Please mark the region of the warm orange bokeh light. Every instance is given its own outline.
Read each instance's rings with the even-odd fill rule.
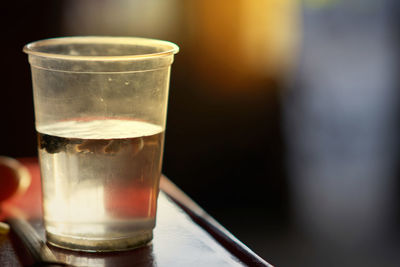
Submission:
[[[219,1],[206,0],[202,1],[193,1],[187,4],[188,15],[186,19],[192,29],[196,34],[190,35],[193,52],[193,60],[200,73],[204,73],[204,79],[209,79],[214,83],[220,84],[220,88],[246,90],[250,88],[252,83],[268,79],[280,78],[290,68],[296,56],[296,49],[299,37],[299,22],[298,13],[299,5],[297,1],[287,0],[255,0],[251,1],[241,0],[234,1],[226,0]]]

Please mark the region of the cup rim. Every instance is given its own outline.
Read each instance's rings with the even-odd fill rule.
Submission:
[[[147,59],[160,57],[164,56],[173,55],[179,52],[179,47],[174,43],[157,39],[137,37],[127,37],[105,36],[73,36],[69,37],[60,37],[44,39],[36,41],[26,44],[23,48],[23,52],[29,55],[37,56],[56,59],[69,60],[99,61],[113,61]],[[73,43],[80,44],[108,44],[119,44],[146,45],[152,47],[163,47],[166,49],[160,52],[142,54],[114,55],[107,56],[107,55],[96,56],[88,55],[70,55],[39,51],[37,49],[41,47],[62,44],[75,44]]]

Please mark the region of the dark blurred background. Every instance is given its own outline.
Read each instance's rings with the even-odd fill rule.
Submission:
[[[175,59],[172,70],[163,172],[223,225],[258,254],[276,266],[396,266],[400,265],[399,206],[399,75],[399,4],[394,0],[212,0],[92,0],[26,1],[2,2],[0,19],[3,35],[0,45],[3,52],[1,109],[2,123],[0,154],[15,157],[36,156],[36,144],[30,71],[26,56],[21,51],[24,44],[40,39],[60,36],[85,35],[138,36],[169,40],[178,44],[181,50]]]

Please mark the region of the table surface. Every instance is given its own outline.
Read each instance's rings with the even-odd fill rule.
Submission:
[[[75,266],[242,266],[246,265],[257,266],[271,266],[239,241],[166,178],[162,177],[160,186],[161,190],[158,201],[157,221],[153,241],[147,246],[133,250],[121,252],[95,253],[78,252],[61,249],[49,245],[50,249],[59,261]],[[45,240],[45,234],[41,218],[40,177],[38,164],[36,159],[19,159],[28,169],[32,177],[31,184],[26,192],[3,203],[0,212],[0,220],[5,220],[9,213],[18,214],[28,220],[40,236]],[[36,264],[16,235],[12,233],[0,239],[0,266],[31,266]]]

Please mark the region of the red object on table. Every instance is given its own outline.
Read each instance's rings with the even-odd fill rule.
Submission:
[[[22,194],[17,194],[7,199],[1,203],[0,210],[0,221],[4,220],[6,217],[12,215],[9,213],[18,213],[18,215],[28,218],[38,218],[42,216],[41,197],[40,169],[36,158],[24,158],[17,160],[21,163],[27,168],[31,177],[31,181],[29,186],[26,191]]]
[[[0,175],[1,179],[0,196],[0,202],[5,200],[9,198],[18,191],[19,183],[19,179],[16,172],[7,166],[5,165],[0,165]]]

